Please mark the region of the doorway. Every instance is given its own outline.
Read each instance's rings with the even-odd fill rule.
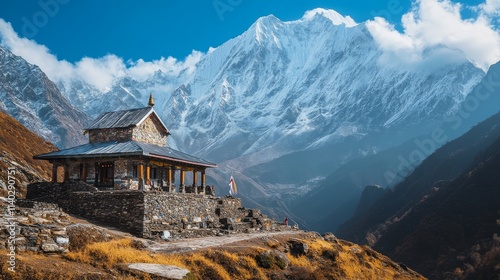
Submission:
[[[106,188],[113,188],[114,186],[114,163],[112,162],[106,162],[104,163],[100,163],[99,166],[99,187]]]

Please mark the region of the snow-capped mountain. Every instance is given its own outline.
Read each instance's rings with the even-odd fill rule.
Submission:
[[[144,106],[147,102],[150,93],[153,93],[157,104],[165,104],[171,93],[185,81],[189,75],[188,71],[182,71],[178,74],[166,73],[158,70],[144,80],[138,80],[126,74],[122,77],[113,82],[112,86],[103,90],[97,88],[78,77],[68,80],[59,81],[57,84],[62,93],[73,105],[94,118],[104,112],[109,111],[111,107],[117,110],[135,108]]]
[[[28,63],[21,57],[13,55],[11,52],[0,46],[0,110],[14,117],[30,130],[50,141],[60,148],[78,145],[84,142],[85,138],[82,134],[82,130],[89,120],[87,115],[73,107],[64,96],[63,97],[55,84],[36,66]]]
[[[297,150],[312,149],[348,136],[362,138],[371,132],[399,126],[414,127],[428,126],[429,120],[442,120],[443,115],[451,115],[484,73],[465,60],[431,72],[403,70],[383,66],[378,62],[381,52],[364,24],[356,25],[332,11],[318,10],[314,14],[308,13],[301,21],[283,22],[271,15],[261,18],[242,35],[229,41],[204,57],[199,63],[195,72],[172,96],[164,106],[165,116],[178,146],[221,161],[266,152],[246,163],[251,165],[284,155]],[[235,143],[239,143],[230,152],[220,153]]]
[[[170,130],[169,145],[180,150],[217,162],[219,169],[207,173],[220,189],[217,194],[227,194],[226,186],[230,173],[234,176],[247,205],[255,205],[268,210],[277,209],[290,213],[301,209],[288,210],[289,201],[300,197],[318,185],[337,168],[350,160],[374,154],[390,148],[430,131],[444,121],[445,117],[454,115],[470,91],[484,77],[484,72],[465,59],[435,61],[433,68],[386,65],[381,59],[383,52],[375,41],[365,23],[358,23],[331,10],[316,9],[308,12],[300,20],[284,22],[272,15],[260,18],[244,33],[203,55],[193,70],[174,74],[158,71],[146,79],[135,80],[129,75],[116,80],[111,88],[102,91],[78,79],[57,84],[61,91],[73,105],[93,117],[105,111],[145,106],[150,92],[155,95],[156,108]],[[423,53],[436,54],[435,49]],[[435,47],[438,51],[444,47]]]
[[[58,87],[66,98],[76,107],[87,113],[92,117],[96,117],[103,112],[109,111],[109,108],[127,108],[140,107],[141,103],[137,100],[141,98],[141,94],[135,89],[135,85],[131,85],[132,81],[128,77],[115,84],[109,91],[103,92],[92,86],[80,80],[73,80],[68,83],[59,82]]]

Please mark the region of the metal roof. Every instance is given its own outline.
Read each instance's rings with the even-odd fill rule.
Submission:
[[[156,113],[152,106],[151,107],[147,107],[127,110],[116,111],[112,112],[106,112],[97,117],[85,130],[112,128],[126,128],[132,126],[136,126],[143,122],[149,116],[154,113],[166,132],[169,133],[166,126],[159,117]]]
[[[135,141],[127,141],[123,142],[113,141],[108,141],[110,142],[91,143],[67,149],[34,156],[34,159],[41,159],[45,160],[71,158],[88,158],[105,157],[128,156],[143,156],[164,159],[188,164],[199,165],[206,167],[216,167],[216,164],[210,162],[205,160],[176,150],[168,147],[164,147]]]

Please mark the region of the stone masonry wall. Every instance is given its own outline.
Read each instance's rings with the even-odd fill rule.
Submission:
[[[131,139],[139,142],[143,142],[160,146],[166,146],[166,140],[167,136],[165,132],[160,131],[160,124],[156,121],[153,120],[151,116],[138,126],[133,129],[132,135]]]
[[[151,237],[159,235],[164,230],[172,231],[172,235],[184,229],[197,228],[214,228],[220,221],[218,220],[222,217],[240,221],[243,217],[241,200],[234,198],[224,198],[194,194],[164,193],[146,193],[144,197],[145,212],[144,215],[144,229],[143,233],[145,237]],[[219,215],[224,212],[224,216]]]
[[[27,200],[40,202],[55,203],[67,213],[78,215],[95,221],[102,222],[139,236],[142,235],[144,212],[144,193],[136,191],[99,191],[93,186],[77,181],[71,181],[60,184],[46,183],[35,183],[28,185]]]
[[[217,197],[188,193],[148,192],[125,190],[98,191],[93,187],[81,182],[76,181],[61,184],[37,183],[28,186],[27,200],[55,203],[66,212],[119,228],[135,235],[148,238],[161,237],[167,230],[172,238],[177,238],[218,234],[222,231],[233,232],[242,232],[248,230],[272,230],[273,221],[263,215],[257,210],[243,208],[240,199],[229,197]]]
[[[68,165],[69,171],[69,178],[72,179],[79,179],[80,177],[80,163],[75,163],[77,164],[70,164]]]
[[[132,134],[133,128],[110,128],[106,129],[100,129],[90,130],[89,133],[89,143],[95,143],[111,141],[122,141],[131,140],[132,138]]]
[[[135,191],[101,191],[97,192],[72,192],[69,196],[61,197],[57,203],[59,206],[67,212],[111,225],[136,235],[142,235],[143,226],[144,200],[144,193]]]

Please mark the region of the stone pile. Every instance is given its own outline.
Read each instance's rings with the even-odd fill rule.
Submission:
[[[17,209],[15,220],[17,224],[15,228],[15,237],[14,242],[17,251],[26,251],[41,252],[49,254],[54,254],[66,252],[69,246],[69,237],[66,231],[66,227],[72,223],[68,220],[68,215],[61,211],[61,209],[55,204],[39,202],[18,200],[16,203]],[[11,234],[4,225],[7,223],[3,212],[0,216],[0,240],[4,241],[0,243],[0,249],[5,249],[10,247],[9,238]]]

